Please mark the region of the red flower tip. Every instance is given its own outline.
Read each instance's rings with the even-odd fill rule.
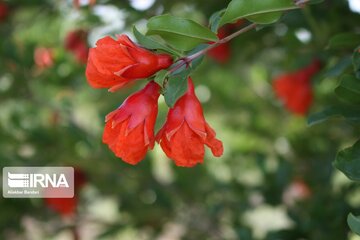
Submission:
[[[87,43],[87,32],[83,30],[75,30],[68,33],[65,39],[65,49],[74,54],[74,55],[78,61],[79,62],[85,64],[87,61],[89,49]]]
[[[53,210],[59,214],[64,217],[71,216],[75,214],[78,204],[78,195],[80,191],[80,190],[86,183],[87,182],[85,173],[80,169],[78,168],[74,168],[74,187],[75,193],[73,198],[45,198],[44,200],[47,207]],[[51,189],[47,191],[53,191]]]
[[[321,65],[318,60],[314,60],[311,64],[306,67],[295,72],[285,74],[278,77],[273,81],[273,88],[276,95],[279,99],[283,101],[287,109],[292,112],[299,115],[306,115],[312,103],[313,99],[313,93],[311,83],[311,79],[320,69]]]
[[[78,203],[78,199],[75,195],[73,198],[46,198],[44,199],[46,206],[50,208],[59,214],[64,217],[71,216],[75,214]]]
[[[216,134],[214,130],[205,121],[201,105],[195,94],[193,84],[190,77],[188,80],[188,90],[175,104],[173,108],[169,110],[165,124],[156,135],[156,141],[159,142],[162,148],[168,157],[174,160],[177,166],[190,167],[203,162],[204,156],[204,145],[207,145],[211,150],[214,156],[218,157],[223,154],[223,147],[222,142],[215,138]]]
[[[36,47],[34,54],[34,60],[36,65],[40,68],[46,68],[50,67],[54,64],[53,59],[53,54],[52,49],[41,47],[37,48]]]
[[[114,152],[117,157],[130,164],[134,165],[141,161],[145,156],[148,149],[152,149],[155,141],[154,136],[154,127],[158,111],[158,101],[160,86],[153,81],[151,81],[141,90],[128,97],[120,107],[106,116],[106,123],[103,135],[103,142]]]
[[[93,88],[111,88],[110,91],[117,90],[133,80],[149,77],[158,71],[169,67],[173,62],[171,56],[164,54],[156,54],[139,46],[134,43],[125,35],[119,35],[116,40],[106,36],[98,41],[95,48],[90,49],[86,74],[88,82]]]
[[[8,4],[3,3],[5,2],[0,2],[0,22],[4,21],[5,20],[9,13],[9,9],[7,5]]]

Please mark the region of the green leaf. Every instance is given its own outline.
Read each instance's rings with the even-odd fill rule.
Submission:
[[[217,41],[218,39],[215,33],[209,29],[199,24],[192,20],[187,19],[173,16],[167,14],[167,15],[156,16],[150,19],[147,24],[148,30],[147,35],[159,35],[169,44],[176,49],[183,51],[188,51],[200,44],[211,41]]]
[[[342,172],[350,179],[356,181],[360,181],[360,141],[357,141],[353,146],[345,149],[341,151],[337,154],[336,159],[334,163],[334,166],[340,170]]]
[[[281,16],[283,10],[295,9],[299,7],[295,5],[293,0],[250,0],[252,1],[244,0],[232,0],[228,6],[225,13],[220,21],[220,25],[222,25],[236,21],[237,19],[246,18],[251,21],[256,23],[263,24],[269,24],[274,22],[278,20]]]
[[[154,79],[154,80],[158,85],[162,87],[163,86],[163,82],[166,77],[166,76],[168,72],[167,70],[162,70],[158,72],[157,73]]]
[[[311,0],[307,3],[310,4],[317,4],[325,1],[323,0]]]
[[[353,57],[352,59],[354,68],[355,74],[358,79],[360,79],[360,45],[354,52]]]
[[[332,49],[353,49],[359,45],[360,41],[360,34],[352,33],[341,33],[332,37],[329,41],[327,48]]]
[[[328,69],[326,71],[323,75],[322,78],[333,77],[338,77],[344,73],[351,65],[351,56],[346,56],[341,59],[334,65],[332,66]]]
[[[146,36],[142,34],[137,30],[135,26],[133,26],[133,32],[135,37],[140,45],[148,49],[155,50],[162,50],[171,54],[173,54],[177,56],[179,56],[182,54],[177,51],[163,44],[162,44],[148,36]]]
[[[341,78],[341,82],[340,84],[335,90],[336,95],[342,100],[347,102],[351,104],[360,104],[360,80],[351,75],[345,75]]]
[[[331,118],[336,117],[343,117],[347,120],[356,122],[360,121],[360,109],[346,106],[333,106],[325,109],[319,112],[312,114],[309,116],[307,121],[310,126],[321,123]]]
[[[165,101],[167,105],[171,108],[173,107],[176,102],[180,97],[184,95],[188,87],[187,79],[190,73],[190,69],[185,69],[185,70],[175,75],[169,76],[167,85],[164,94]]]
[[[347,218],[347,222],[351,230],[358,235],[360,235],[360,216],[355,216],[351,213],[349,213]]]
[[[219,27],[221,18],[224,13],[226,9],[221,9],[223,10],[218,11],[213,14],[212,15],[209,20],[209,25],[211,29],[211,31],[212,31],[216,33],[217,33],[217,31]]]

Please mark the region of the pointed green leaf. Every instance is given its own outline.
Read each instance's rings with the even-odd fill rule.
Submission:
[[[157,73],[154,79],[154,80],[158,85],[162,87],[163,86],[163,82],[168,72],[167,70],[162,70],[158,72]]]
[[[244,0],[232,0],[228,6],[220,22],[220,25],[233,22],[241,18],[246,18],[251,21],[256,23],[263,24],[267,24],[272,23],[278,20],[281,16],[281,12],[285,10],[295,9],[299,7],[295,5],[293,0],[250,0],[252,1]]]
[[[347,218],[347,222],[351,230],[358,235],[360,235],[360,216],[355,216],[351,213],[350,212]]]
[[[360,34],[358,34],[350,32],[351,33],[341,33],[334,36],[329,40],[328,48],[331,49],[353,49],[356,47],[357,47],[360,42]]]
[[[146,36],[142,34],[137,30],[135,26],[133,28],[134,37],[135,36],[139,44],[143,47],[153,50],[162,50],[171,54],[173,54],[177,56],[180,56],[181,54],[175,50],[155,40],[148,36]]]
[[[358,79],[351,75],[345,75],[341,78],[341,82],[340,84],[335,90],[336,95],[341,99],[351,104],[360,104],[360,79]]]
[[[307,121],[310,126],[313,125],[321,123],[331,118],[336,117],[343,117],[347,120],[351,121],[356,122],[360,121],[360,109],[347,106],[346,107],[342,106],[336,106],[338,107],[332,106],[334,107],[329,107],[319,112],[314,113],[309,116]]]
[[[333,77],[338,77],[342,75],[351,65],[351,54],[350,56],[346,56],[341,59],[334,65],[327,69],[323,74],[322,78]]]
[[[221,9],[223,10],[218,11],[213,14],[212,15],[209,20],[209,25],[211,29],[211,31],[212,31],[216,33],[219,27],[220,22],[221,18],[225,11],[225,9]]]
[[[356,181],[360,181],[360,141],[358,141],[351,147],[345,149],[339,152],[334,163],[334,166],[344,173],[349,179]]]
[[[360,80],[360,47],[358,47],[354,52],[353,57],[352,59],[355,73],[356,77]]]
[[[147,35],[159,35],[168,43],[173,47],[179,50],[184,51],[188,51],[200,44],[211,41],[217,41],[218,39],[215,33],[214,33],[209,29],[192,20],[187,19],[173,16],[169,15],[160,15],[162,16],[157,16],[150,19],[147,25],[148,29]]]
[[[180,97],[184,95],[188,87],[187,80],[191,70],[189,69],[185,69],[185,70],[181,72],[178,74],[171,76],[169,76],[167,85],[164,94],[165,101],[167,105],[171,108],[173,107],[176,102]]]

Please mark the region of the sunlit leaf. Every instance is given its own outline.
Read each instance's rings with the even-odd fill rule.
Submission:
[[[178,99],[182,96],[183,96],[186,91],[188,86],[187,81],[187,79],[190,73],[190,69],[185,69],[185,70],[175,75],[169,76],[167,85],[164,94],[165,101],[167,105],[171,108],[172,108]]]
[[[256,23],[263,24],[267,24],[272,23],[278,20],[281,16],[281,12],[285,10],[294,9],[298,8],[292,0],[254,0],[250,1],[244,0],[232,0],[228,6],[220,22],[220,25],[233,22],[241,18],[246,18],[251,21]]]
[[[147,35],[158,35],[162,37],[165,41],[175,48],[182,51],[188,51],[200,44],[211,41],[217,41],[217,35],[209,29],[199,24],[194,21],[187,19],[173,16],[166,14],[168,15],[163,15],[154,17],[149,20],[147,25],[148,29]]]
[[[181,55],[180,53],[173,49],[155,40],[148,36],[146,36],[142,34],[137,30],[135,26],[133,28],[134,37],[135,36],[139,44],[144,47],[148,49],[155,50],[162,50],[164,51],[178,56]]]
[[[358,235],[360,235],[360,216],[355,216],[351,213],[350,212],[347,218],[347,222],[351,230]]]

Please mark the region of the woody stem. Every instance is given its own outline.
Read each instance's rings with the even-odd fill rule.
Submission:
[[[186,65],[190,64],[193,60],[203,55],[209,51],[210,50],[216,47],[229,41],[243,33],[244,33],[256,27],[257,26],[256,22],[251,24],[241,29],[222,39],[221,39],[214,43],[210,45],[206,48],[191,55],[179,59],[178,62],[179,63],[169,70],[169,74],[170,73],[174,72],[179,69],[186,64]],[[296,9],[304,7],[310,0],[294,0],[295,6],[292,6],[286,9],[282,9],[285,10],[283,11]]]
[[[254,23],[253,23],[241,29],[222,39],[221,39],[214,43],[210,45],[206,48],[191,55],[183,58],[179,59],[179,63],[169,70],[170,73],[175,71],[182,67],[183,65],[191,63],[193,60],[205,54],[210,50],[216,47],[229,41],[243,33],[244,33],[256,27],[257,25]]]

